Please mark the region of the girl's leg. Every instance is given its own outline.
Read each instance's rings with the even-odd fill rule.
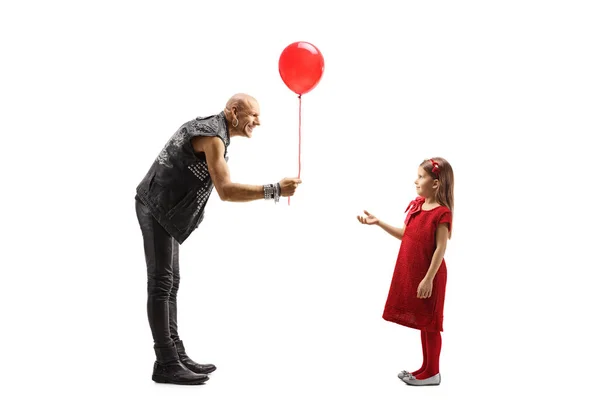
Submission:
[[[417,370],[411,373],[415,376],[421,373],[426,369],[427,363],[427,343],[426,332],[422,329],[420,333],[421,337],[422,351],[423,357],[422,366]]]
[[[427,355],[427,360],[425,369],[414,377],[417,379],[426,379],[431,377],[439,373],[439,361],[441,350],[442,341],[441,336],[441,332],[425,332],[426,341]]]

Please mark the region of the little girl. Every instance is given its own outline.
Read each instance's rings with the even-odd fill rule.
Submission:
[[[383,316],[385,320],[420,330],[423,355],[422,367],[412,372],[403,371],[397,376],[408,385],[421,386],[440,384],[439,359],[441,348],[441,333],[443,329],[443,314],[447,273],[444,257],[447,241],[451,236],[453,201],[453,172],[449,163],[443,158],[437,157],[422,162],[418,169],[418,176],[415,182],[418,197],[410,203],[406,210],[408,212],[402,228],[390,226],[366,211],[364,216],[356,216],[360,223],[371,225],[377,225],[396,238],[402,240]]]

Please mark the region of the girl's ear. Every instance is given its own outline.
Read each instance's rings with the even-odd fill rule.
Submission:
[[[439,181],[438,179],[434,179],[433,183],[433,187],[434,189],[438,189],[440,185],[439,186]]]

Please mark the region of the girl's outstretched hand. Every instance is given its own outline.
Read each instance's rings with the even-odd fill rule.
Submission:
[[[366,218],[365,216],[357,216],[358,221],[363,224],[371,225],[379,223],[379,219],[365,210],[364,213],[366,214]]]

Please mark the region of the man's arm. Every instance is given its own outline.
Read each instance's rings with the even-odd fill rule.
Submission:
[[[196,152],[202,152],[205,154],[210,176],[216,190],[221,200],[235,202],[243,202],[264,199],[264,189],[262,185],[252,185],[235,183],[231,182],[229,170],[227,163],[224,158],[225,150],[224,142],[218,137],[197,137],[192,140],[192,144]]]

